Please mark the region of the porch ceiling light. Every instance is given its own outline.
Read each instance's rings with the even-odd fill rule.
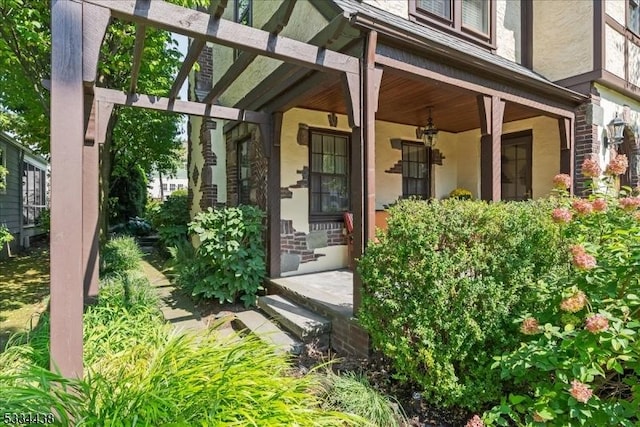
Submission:
[[[438,130],[433,123],[432,115],[431,113],[432,107],[428,107],[429,111],[429,115],[426,126],[424,128],[420,127],[417,129],[416,134],[417,137],[422,139],[425,146],[430,147],[434,147],[437,140]]]
[[[604,139],[604,143],[605,149],[611,145],[616,146],[622,143],[624,136],[624,130],[627,124],[618,116],[617,112],[615,116],[607,126],[607,131],[608,137]]]

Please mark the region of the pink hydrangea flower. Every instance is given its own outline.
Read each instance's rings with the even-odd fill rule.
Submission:
[[[575,313],[583,309],[587,302],[586,296],[583,291],[578,291],[570,297],[566,299],[561,302],[560,308],[564,311],[572,313]]]
[[[633,216],[634,216],[634,218],[638,221],[640,221],[640,210],[639,212],[635,212]]]
[[[590,333],[596,334],[607,330],[609,326],[608,319],[602,315],[596,314],[587,318],[585,322],[585,327]]]
[[[573,380],[571,384],[570,394],[579,402],[583,403],[587,403],[590,398],[591,398],[593,393],[589,386],[577,380]]]
[[[583,246],[579,245],[573,245],[571,248],[571,252],[573,256],[573,263],[578,269],[587,270],[594,268],[596,265],[596,259],[591,255],[587,253]]]
[[[592,158],[588,158],[583,161],[582,167],[582,173],[584,177],[591,178],[595,178],[599,177],[601,173],[601,169],[599,165],[598,161]]]
[[[466,423],[465,427],[484,427],[485,425],[481,418],[477,415],[475,415]]]
[[[593,210],[597,212],[602,212],[606,211],[608,206],[606,200],[600,198],[595,200],[594,200],[592,204]]]
[[[593,206],[592,205],[589,201],[582,199],[576,199],[572,204],[573,209],[578,213],[582,215],[586,215],[590,214],[593,210]]]
[[[564,208],[557,208],[553,210],[552,214],[552,218],[554,222],[559,223],[566,223],[570,222],[572,218],[572,214],[571,213],[568,209]]]
[[[523,334],[528,335],[534,335],[540,333],[540,327],[538,322],[535,318],[531,317],[530,317],[523,320],[522,324],[520,329]]]
[[[640,207],[640,197],[626,197],[619,200],[619,204],[622,209],[626,211],[633,211]]]
[[[554,188],[559,189],[567,189],[571,187],[572,180],[570,175],[566,174],[557,174],[553,179]]]
[[[620,175],[625,173],[628,167],[628,162],[626,154],[617,154],[613,159],[612,158],[606,168],[605,173],[608,175],[613,176]]]

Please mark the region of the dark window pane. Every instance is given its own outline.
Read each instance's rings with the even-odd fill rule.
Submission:
[[[323,165],[322,172],[331,174],[335,173],[335,169],[334,156],[331,154],[324,154],[323,157]]]
[[[322,151],[322,136],[314,133],[311,137],[312,143],[312,152],[315,153],[321,153]]]
[[[484,34],[488,34],[489,15],[488,0],[462,0],[462,21],[463,25],[478,31]]]
[[[345,138],[339,137],[335,137],[335,153],[339,155],[346,156],[346,152],[347,142]]]
[[[333,154],[335,153],[334,148],[334,137],[332,136],[323,135],[322,139],[323,141],[323,150],[324,154]]]
[[[317,193],[312,193],[311,206],[312,213],[313,212],[317,212],[321,211],[321,195]]]
[[[346,174],[347,170],[347,159],[348,158],[339,156],[335,158],[335,173],[338,174]]]

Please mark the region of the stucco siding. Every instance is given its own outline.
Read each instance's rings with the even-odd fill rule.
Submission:
[[[594,5],[592,1],[578,0],[565,0],[561,1],[533,1],[533,69],[549,79],[555,81],[588,72],[593,69],[593,21]]]
[[[610,72],[623,79],[625,78],[625,37],[614,29],[608,25],[605,26],[605,69]]]
[[[199,178],[200,172],[204,163],[204,158],[202,154],[200,138],[200,130],[202,123],[202,118],[198,116],[191,116],[189,129],[190,133],[189,138],[191,142],[190,151],[189,176],[189,186],[192,190],[192,202],[190,208],[190,212],[191,218],[194,218],[196,214],[200,212],[200,203],[202,196],[202,192],[199,190],[200,186]],[[195,181],[195,176],[198,176],[198,182]],[[198,172],[194,174],[195,170]]]
[[[500,56],[515,62],[521,63],[521,39],[522,35],[521,26],[521,0],[497,0],[496,3],[496,53]]]
[[[640,87],[640,45],[634,44],[636,43],[628,42],[629,50],[629,59],[628,63],[629,71],[629,82],[633,84],[638,87]]]
[[[409,0],[362,0],[362,2],[387,11],[403,18],[408,19],[409,17]]]
[[[220,98],[221,105],[234,105],[278,67],[283,62],[263,56],[259,56],[249,65]],[[327,25],[327,21],[315,8],[310,2],[296,2],[288,24],[279,35],[302,41],[308,41]],[[254,9],[253,13],[254,27],[260,28],[270,18],[281,3],[281,0],[267,1],[254,2]],[[233,61],[233,49],[215,46],[213,55],[215,59],[214,70],[214,82],[218,81]]]
[[[608,15],[622,25],[626,25],[625,18],[625,12],[626,4],[629,0],[604,0],[605,4],[605,11],[607,15]]]

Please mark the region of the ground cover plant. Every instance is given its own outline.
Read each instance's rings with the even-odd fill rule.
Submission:
[[[515,381],[516,389],[483,417],[487,424],[529,426],[553,425],[616,426],[639,426],[640,390],[640,266],[640,198],[627,188],[618,193],[616,189],[617,176],[626,170],[627,158],[619,155],[612,160],[601,179],[597,161],[589,159],[581,166],[585,176],[592,179],[592,194],[586,198],[569,198],[565,190],[572,182],[569,176],[556,176],[559,193],[553,215],[560,235],[570,243],[568,250],[570,260],[559,274],[545,276],[540,298],[544,303],[540,310],[521,312],[516,320],[520,325],[522,342],[519,349],[499,356],[495,365],[503,377]]]
[[[473,409],[496,400],[501,396],[503,383],[498,372],[491,369],[493,352],[512,350],[518,346],[517,327],[511,323],[511,312],[538,309],[538,280],[544,273],[559,268],[567,258],[562,242],[551,219],[551,206],[548,202],[494,203],[450,199],[442,201],[403,200],[390,209],[387,232],[378,236],[380,242],[370,245],[359,266],[364,285],[359,320],[371,335],[373,345],[392,360],[398,378],[416,383],[425,400],[444,406],[456,405]]]
[[[142,253],[133,238],[129,236],[116,236],[106,243],[101,253],[101,275],[106,276],[121,272],[126,272],[137,268],[142,257]]]

